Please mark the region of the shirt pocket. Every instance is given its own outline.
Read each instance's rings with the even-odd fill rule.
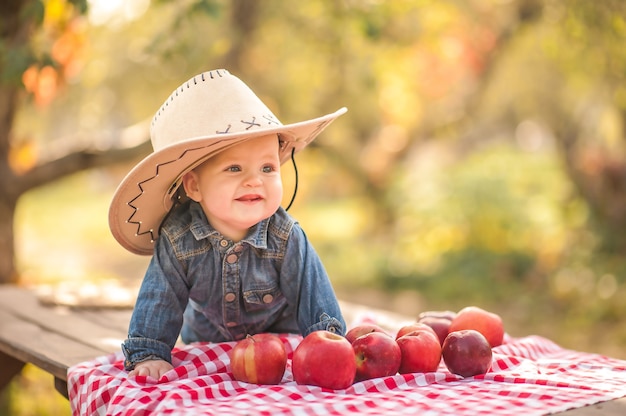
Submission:
[[[262,289],[258,289],[246,291],[243,294],[244,306],[247,312],[253,312],[263,310],[273,309],[286,302],[282,293],[278,287],[272,287],[274,288]]]

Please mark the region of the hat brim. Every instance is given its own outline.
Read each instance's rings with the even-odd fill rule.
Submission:
[[[121,182],[114,194],[109,211],[109,226],[114,237],[122,246],[131,252],[141,255],[152,255],[154,243],[158,237],[160,225],[173,203],[172,198],[179,186],[182,177],[205,160],[228,148],[244,141],[271,134],[278,134],[283,144],[280,149],[280,158],[281,164],[287,161],[293,152],[297,153],[309,144],[333,121],[348,110],[344,107],[333,113],[307,121],[240,133],[223,134],[192,138],[177,143],[151,153],[134,167]]]

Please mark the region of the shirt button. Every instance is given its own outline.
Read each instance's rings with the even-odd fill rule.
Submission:
[[[237,326],[237,323],[235,322],[229,322],[225,324],[227,325],[226,326],[230,328]]]
[[[239,253],[243,250],[243,246],[242,245],[238,245],[234,247],[234,251],[237,253]]]
[[[263,296],[263,302],[267,304],[271,303],[273,300],[273,296],[271,294],[267,294]]]
[[[220,245],[223,247],[227,247],[229,243],[227,240],[224,239],[220,241]]]
[[[224,298],[226,302],[233,302],[235,300],[236,296],[234,293],[230,292],[225,295]]]
[[[238,259],[238,256],[234,254],[230,254],[232,255],[227,256],[226,261],[231,264],[235,263]]]

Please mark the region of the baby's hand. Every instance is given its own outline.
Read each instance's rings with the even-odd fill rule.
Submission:
[[[141,376],[150,376],[158,380],[160,379],[162,375],[174,368],[171,364],[166,361],[162,360],[148,360],[136,364],[134,369],[128,373],[128,377]]]

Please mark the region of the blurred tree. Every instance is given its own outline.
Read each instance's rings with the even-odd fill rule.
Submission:
[[[488,97],[482,102],[487,110],[481,113],[487,123],[515,125],[531,120],[546,130],[556,141],[565,171],[581,197],[585,200],[592,214],[589,226],[602,236],[602,250],[611,253],[626,253],[626,53],[623,47],[626,41],[626,2],[615,0],[596,2],[575,0],[566,2],[537,2],[536,13],[541,17],[518,33],[513,45],[501,54],[496,70],[486,86],[489,90]]]
[[[15,267],[15,255],[13,226],[15,209],[19,197],[29,190],[81,170],[127,160],[148,150],[145,144],[129,149],[103,151],[87,150],[72,152],[58,159],[47,161],[37,161],[32,144],[27,142],[17,143],[11,139],[16,112],[25,96],[25,91],[32,95],[37,106],[46,106],[50,104],[59,90],[80,64],[80,53],[81,33],[76,28],[75,22],[87,11],[87,0],[5,0],[0,5],[0,188],[2,192],[0,196],[0,283],[15,283],[19,279]]]
[[[567,3],[568,7],[561,11],[564,24],[560,25],[559,40],[573,47],[560,49],[549,55],[556,66],[558,72],[569,74],[567,78],[556,84],[557,90],[564,98],[556,115],[561,117],[551,121],[560,145],[567,172],[580,194],[590,207],[597,225],[603,236],[603,248],[609,252],[622,254],[626,252],[626,53],[623,47],[626,42],[626,3],[618,0],[591,2],[578,0]],[[590,76],[586,85],[577,85],[585,75]]]
[[[0,197],[0,283],[14,283],[19,280],[15,266],[14,227],[14,214],[18,198],[29,190],[82,170],[129,161],[150,151],[151,147],[146,128],[134,126],[123,128],[114,133],[113,147],[102,149],[96,137],[78,140],[87,143],[84,149],[70,151],[58,158],[50,160],[38,160],[35,145],[29,140],[14,140],[12,132],[17,111],[26,96],[31,96],[35,107],[48,107],[68,80],[82,71],[81,51],[86,41],[81,25],[87,10],[87,0],[8,0],[0,5],[0,187],[3,191]],[[236,0],[230,5],[230,47],[218,66],[232,68],[236,73],[242,65],[241,57],[246,55],[248,42],[258,23],[258,2],[249,0]],[[155,37],[154,44],[170,36],[176,27],[197,14],[215,16],[222,6],[211,0],[193,0],[181,8],[177,2],[161,0],[164,5],[170,3],[177,9],[173,23]],[[173,49],[180,49],[184,41],[180,39]],[[160,55],[167,57],[167,51],[155,49]],[[128,142],[141,144],[130,147],[122,147]]]
[[[85,12],[86,0],[10,0],[2,3],[0,58],[1,89],[0,122],[0,165],[3,194],[0,222],[0,281],[14,281],[12,214],[18,197],[29,189],[75,171],[121,159],[116,153],[82,150],[48,163],[33,157],[33,143],[11,136],[12,121],[25,91],[31,95],[33,105],[47,106],[75,71],[89,72],[98,85],[106,83],[112,88],[102,97],[117,97],[99,114],[112,136],[108,146],[123,146],[121,129],[140,118],[128,116],[128,102],[141,100],[148,92],[167,91],[185,75],[209,68],[225,67],[248,81],[283,120],[298,120],[345,105],[351,110],[341,123],[315,142],[311,156],[319,167],[333,165],[309,191],[319,200],[347,194],[372,221],[366,221],[358,237],[367,236],[367,250],[380,264],[368,273],[384,276],[389,249],[402,251],[402,219],[414,214],[398,197],[412,185],[406,180],[423,145],[435,139],[451,145],[460,156],[504,128],[537,118],[560,144],[567,171],[606,229],[623,228],[624,210],[622,134],[624,53],[620,48],[624,32],[623,2],[615,0],[602,2],[530,0],[494,1],[421,0],[400,2],[310,1],[288,7],[281,1],[155,0],[143,17],[124,28],[112,23],[98,33],[110,47],[82,70],[80,50],[86,42],[80,21]],[[610,139],[596,140],[600,120],[609,120]],[[116,150],[132,156],[148,151],[145,143],[132,151]],[[61,108],[50,112],[50,123],[58,123]],[[91,101],[97,95],[82,86]],[[75,109],[68,99],[62,111]],[[98,65],[108,68],[93,76]],[[608,233],[611,239],[626,233]]]

